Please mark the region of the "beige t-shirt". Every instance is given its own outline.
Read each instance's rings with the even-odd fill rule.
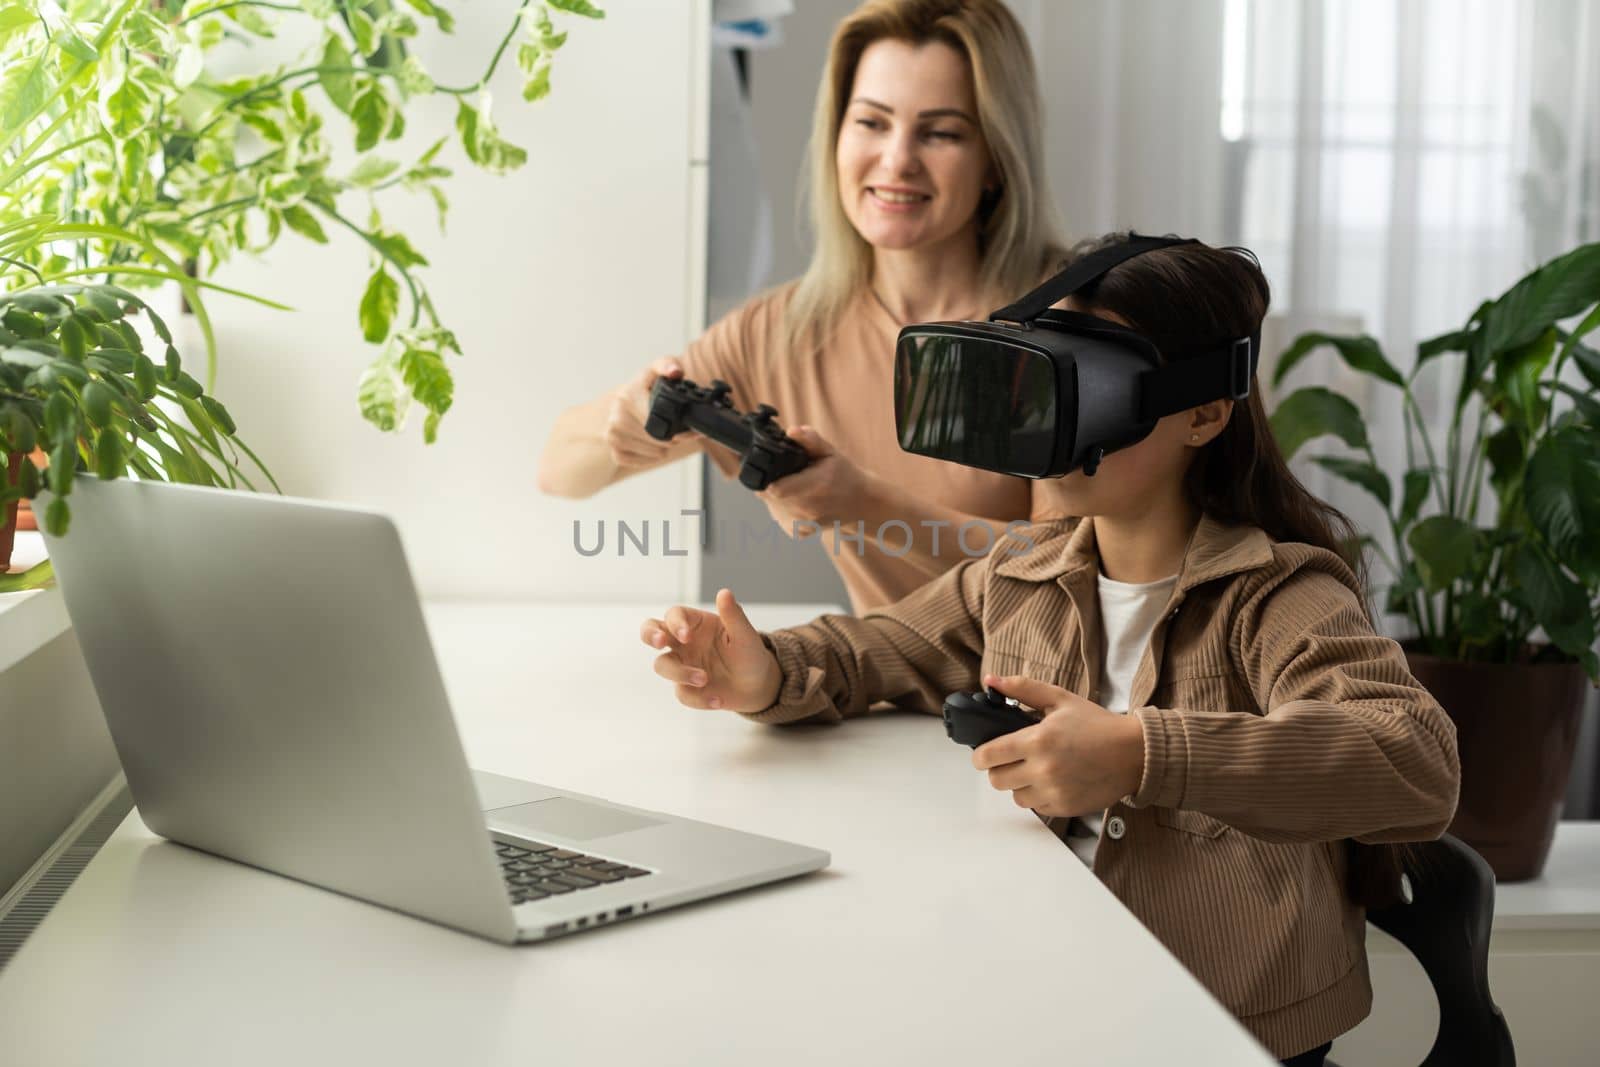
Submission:
[[[791,350],[784,326],[784,311],[797,285],[790,283],[757,296],[724,317],[692,343],[681,359],[687,378],[705,386],[717,377],[731,384],[733,405],[745,412],[763,402],[773,405],[784,428],[810,424],[846,458],[911,493],[990,520],[996,542],[1008,521],[1029,519],[1032,487],[1027,479],[977,470],[908,453],[900,449],[895,430],[893,387],[897,322],[864,291],[822,336],[798,350]],[[863,543],[825,541],[857,613],[898,600],[925,584],[932,576],[904,558],[908,532],[918,547],[931,548],[937,535],[941,560],[952,566],[969,556],[983,557],[991,544],[987,530],[953,528],[923,526],[921,516],[907,515],[878,542],[875,529],[863,523]],[[726,476],[735,477],[740,462],[732,451],[707,441],[705,451]],[[855,519],[840,517],[845,533],[858,532]]]

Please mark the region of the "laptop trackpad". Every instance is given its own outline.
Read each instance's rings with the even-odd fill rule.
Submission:
[[[586,840],[659,825],[661,821],[606,806],[588,803],[564,797],[491,810],[487,814],[491,823],[524,831],[536,837],[546,833],[576,840]]]

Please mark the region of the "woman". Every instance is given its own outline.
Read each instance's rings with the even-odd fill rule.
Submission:
[[[1435,838],[1451,821],[1460,780],[1454,728],[1440,707],[1410,675],[1400,646],[1372,631],[1359,578],[1340,555],[1347,523],[1288,472],[1253,385],[1247,407],[1217,400],[1162,418],[1144,440],[1106,456],[1092,479],[1079,472],[1035,486],[1040,521],[996,549],[986,560],[964,562],[903,601],[861,618],[829,617],[769,636],[756,633],[727,589],[718,594],[716,614],[678,607],[642,624],[641,639],[662,652],[655,665],[688,707],[727,708],[762,722],[826,721],[861,714],[879,700],[936,713],[945,695],[986,684],[1041,711],[1042,720],[976,748],[972,763],[1019,804],[1045,816],[1093,871],[1266,1047],[1292,1065],[1321,1064],[1333,1038],[1356,1025],[1370,1009],[1362,907],[1392,901],[1399,879],[1390,842]],[[1151,251],[1118,264],[1068,306],[1141,331],[1169,362],[1257,331],[1267,308],[1268,286],[1253,258],[1190,243]]]
[[[1030,515],[1030,486],[1019,478],[954,468],[902,452],[895,437],[892,391],[894,342],[899,328],[911,322],[981,317],[1012,293],[1031,287],[1061,255],[1047,204],[1036,84],[1025,34],[1000,0],[877,0],[858,9],[835,31],[817,100],[812,130],[810,200],[817,249],[803,278],[756,297],[713,326],[679,358],[658,361],[631,382],[559,417],[539,462],[542,491],[581,498],[632,474],[705,450],[725,475],[737,472],[737,457],[693,433],[662,443],[644,433],[650,387],[659,375],[728,381],[742,411],[769,402],[813,459],[808,468],[776,482],[761,495],[775,518],[789,532],[797,521],[866,538],[833,543],[831,554],[857,612],[895,601],[992,542],[989,533],[962,526],[983,519],[997,528]]]

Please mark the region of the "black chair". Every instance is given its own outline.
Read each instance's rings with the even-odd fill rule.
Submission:
[[[1515,1055],[1509,1027],[1491,995],[1486,971],[1494,904],[1494,875],[1483,857],[1459,840],[1446,834],[1437,841],[1408,845],[1404,862],[1406,895],[1401,903],[1368,913],[1368,921],[1406,946],[1424,969],[1433,986],[1439,1006],[1439,1025],[1434,1044],[1420,1067],[1514,1067]]]

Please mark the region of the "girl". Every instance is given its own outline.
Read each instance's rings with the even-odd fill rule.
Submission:
[[[1366,843],[1430,839],[1443,832],[1455,809],[1458,767],[1452,722],[1407,671],[1401,649],[1370,626],[1360,581],[1340,553],[1346,521],[1303,489],[1285,466],[1254,388],[1246,404],[1219,400],[1168,416],[1140,443],[1108,455],[1092,479],[1079,472],[1035,486],[1038,523],[999,543],[987,558],[961,564],[909,597],[859,619],[828,616],[794,629],[759,635],[726,589],[712,614],[678,606],[640,629],[644,642],[664,651],[655,665],[688,707],[730,709],[759,722],[833,721],[864,713],[878,700],[936,713],[947,694],[987,685],[1038,710],[1042,721],[975,749],[972,763],[1020,804],[1046,818],[1105,883],[1273,1053],[1295,1064],[1320,1064],[1331,1040],[1367,1015],[1371,998],[1364,947],[1363,898],[1347,888],[1374,857]],[[1266,280],[1249,254],[1191,243],[1144,253],[1113,268],[1068,305],[1142,332],[1169,362],[1258,331],[1269,301]]]
[[[1028,483],[989,473],[955,468],[898,450],[892,422],[892,360],[898,328],[912,321],[979,317],[1009,293],[1030,287],[1062,256],[1046,201],[1038,94],[1029,46],[1020,26],[1000,0],[881,0],[863,5],[837,27],[817,98],[810,149],[812,225],[817,247],[804,278],[756,297],[716,324],[680,358],[658,361],[630,383],[561,415],[540,458],[540,487],[547,493],[580,498],[633,474],[703,450],[729,476],[739,468],[732,453],[692,433],[662,443],[644,433],[650,387],[658,375],[684,375],[703,385],[723,378],[742,411],[770,402],[814,460],[806,469],[774,483],[762,496],[785,531],[798,520],[872,535],[891,518],[915,532],[908,547],[896,533],[888,545],[830,551],[857,612],[897,600],[960,560],[955,530],[977,517],[1003,523],[1029,517]]]

